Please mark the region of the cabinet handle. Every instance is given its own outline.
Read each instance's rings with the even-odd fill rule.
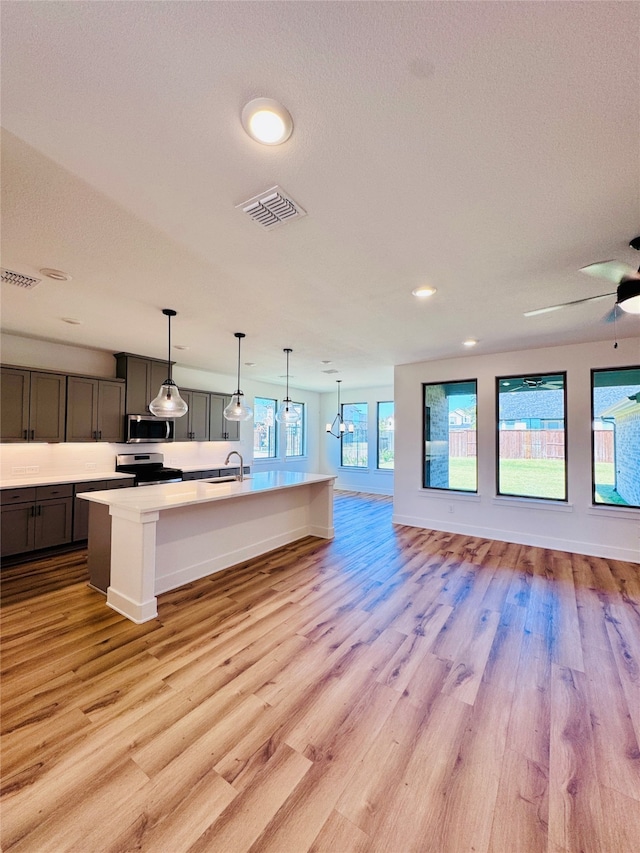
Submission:
[[[28,430],[26,429],[23,431],[24,435],[24,440],[28,440]]]
[[[166,438],[169,439],[170,437],[170,427],[169,420],[167,420],[166,423]]]
[[[101,440],[102,435],[101,431],[102,430],[98,431],[98,439]]]
[[[31,432],[31,440],[34,440],[35,438],[35,429],[32,429]]]
[[[30,517],[35,517],[36,513],[36,509],[35,505],[32,505],[30,509]]]

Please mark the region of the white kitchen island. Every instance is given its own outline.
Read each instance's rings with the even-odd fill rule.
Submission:
[[[138,624],[157,617],[157,595],[262,554],[309,535],[333,539],[333,496],[334,476],[276,471],[252,474],[241,482],[213,483],[194,481],[81,494],[77,497],[91,502],[89,524],[89,568],[91,577],[103,576],[108,605]]]

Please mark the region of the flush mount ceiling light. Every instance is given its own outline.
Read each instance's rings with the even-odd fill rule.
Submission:
[[[336,416],[332,423],[326,423],[326,432],[340,439],[346,432],[353,433],[354,431],[354,427],[353,423],[347,424],[343,421],[340,400],[340,385],[343,380],[336,380],[338,388],[337,391],[337,399],[338,403]]]
[[[54,280],[59,281],[68,281],[72,280],[72,276],[65,272],[60,270],[49,268],[40,268],[40,273]]]
[[[464,341],[463,340],[463,345],[470,348],[476,346],[478,342],[476,339],[468,339]]]
[[[168,356],[167,360],[168,372],[168,378],[162,383],[158,395],[149,405],[149,410],[154,416],[167,419],[181,417],[187,413],[188,407],[185,401],[181,398],[178,387],[173,381],[171,377],[171,318],[177,314],[176,310],[166,308],[161,311],[168,319]]]
[[[283,401],[276,414],[276,420],[287,425],[297,423],[300,419],[300,413],[295,407],[289,396],[289,358],[292,348],[285,348],[284,351],[286,355],[286,396]]]
[[[253,410],[245,402],[243,393],[240,389],[241,340],[245,337],[244,333],[235,332],[234,335],[238,341],[238,357],[237,380],[237,390],[232,396],[230,402],[224,410],[223,414],[226,420],[233,421],[247,421],[253,416]]]
[[[243,126],[248,135],[261,144],[270,145],[277,145],[286,141],[291,135],[293,128],[293,122],[290,114],[286,108],[273,99],[261,97],[252,100],[244,106],[241,116]]]
[[[412,290],[412,294],[418,298],[423,299],[427,298],[433,295],[437,292],[435,288],[428,286],[421,286]]]

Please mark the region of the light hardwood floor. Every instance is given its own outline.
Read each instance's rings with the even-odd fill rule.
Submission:
[[[160,597],[158,619],[137,627],[105,606],[103,597],[86,586],[85,551],[4,571],[2,621],[2,727],[3,734],[2,849],[14,853],[126,851],[238,853],[242,851],[360,853],[543,853],[637,853],[640,849],[640,577],[638,565],[393,525],[389,498],[340,494],[336,498],[336,540],[307,539]]]

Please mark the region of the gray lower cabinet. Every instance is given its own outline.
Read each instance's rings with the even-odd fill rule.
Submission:
[[[34,371],[6,367],[1,370],[1,392],[0,439],[4,442],[60,442],[65,440],[66,375]]]
[[[220,469],[208,469],[206,470],[202,470],[187,472],[183,472],[183,480],[188,481],[216,477],[220,476]]]
[[[180,389],[180,393],[188,406],[188,413],[180,418],[175,418],[175,426],[174,441],[208,441],[210,433],[210,394],[206,392],[186,389]]]
[[[240,427],[239,422],[227,421],[224,417],[224,410],[231,400],[231,396],[225,395],[211,394],[210,407],[210,431],[209,433],[211,441],[221,441],[225,440],[234,441],[238,441],[240,437]]]
[[[1,553],[3,557],[56,546],[72,542],[73,484],[63,485],[43,486],[4,490],[0,492]]]
[[[90,505],[87,501],[74,497],[73,534],[73,542],[83,541],[88,539],[89,520],[89,511]],[[107,489],[133,487],[133,479],[129,480],[121,478],[113,480],[95,480],[76,483],[74,487],[74,495],[76,496],[81,493],[100,491]]]
[[[117,443],[123,441],[125,398],[125,385],[123,381],[69,376],[67,382],[67,409],[66,442],[78,442],[101,441]]]

